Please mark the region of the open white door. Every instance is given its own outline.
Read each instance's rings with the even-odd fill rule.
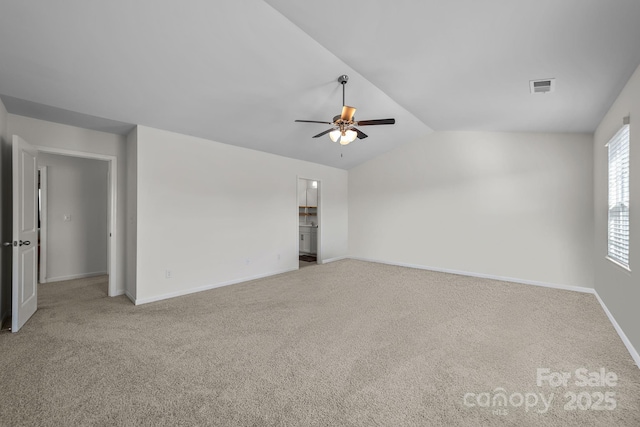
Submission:
[[[13,241],[12,292],[12,332],[17,332],[37,310],[37,258],[38,236],[37,207],[37,150],[31,146],[21,138],[14,134],[13,139]]]

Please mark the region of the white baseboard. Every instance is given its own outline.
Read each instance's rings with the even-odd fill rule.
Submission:
[[[218,283],[189,289],[181,290],[147,298],[139,298],[133,299],[128,293],[127,296],[133,301],[135,305],[140,305],[186,295],[213,289],[220,287],[231,285],[244,282],[263,278],[298,270],[298,265],[297,267],[288,269],[257,275]]]
[[[136,304],[135,298],[127,291],[124,292],[124,293],[131,302],[135,304],[134,305]]]
[[[439,268],[421,265],[404,263],[391,262],[366,258],[356,257],[350,257],[351,259],[397,266],[420,269],[432,271],[459,275],[472,277],[483,278],[501,281],[523,284],[538,286],[557,289],[573,291],[585,293],[593,293],[596,291],[592,288],[557,284],[530,280],[501,276],[465,271]]]
[[[347,257],[345,256],[339,256],[341,257],[336,257],[328,259],[323,260],[322,259],[321,264],[325,264],[342,260],[347,259]]]
[[[79,274],[49,278],[46,278],[46,283],[56,282],[77,279],[84,278],[88,278],[97,276],[106,275],[108,274],[107,271],[102,271],[98,272],[84,273]]]
[[[126,291],[123,289],[119,290],[118,289],[115,293],[115,294],[109,296],[114,297],[124,295],[125,295]]]
[[[474,277],[485,278],[502,281],[553,288],[557,289],[594,294],[621,339],[635,362],[636,366],[640,368],[640,356],[639,354],[600,297],[596,290],[592,288],[549,283],[506,277],[489,275],[480,273],[437,268],[404,263],[397,263],[371,259],[358,257],[349,257],[352,259],[364,261],[413,268],[460,275]]]
[[[604,302],[596,291],[593,292],[602,307],[607,316],[629,352],[634,361],[636,366],[640,368],[640,355],[628,338],[607,307]]]

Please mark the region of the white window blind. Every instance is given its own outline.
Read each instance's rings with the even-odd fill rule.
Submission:
[[[608,257],[629,269],[629,125],[625,124],[608,143]]]

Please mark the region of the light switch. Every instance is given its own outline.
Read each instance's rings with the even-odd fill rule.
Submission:
[[[64,214],[63,216],[63,220],[64,222],[68,222],[71,221],[71,214]]]

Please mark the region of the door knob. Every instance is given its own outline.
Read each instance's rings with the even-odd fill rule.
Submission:
[[[3,242],[3,246],[7,247],[8,246],[12,246],[13,243],[11,242]]]
[[[31,242],[27,240],[25,241],[20,240],[19,246],[28,245],[30,245]]]

